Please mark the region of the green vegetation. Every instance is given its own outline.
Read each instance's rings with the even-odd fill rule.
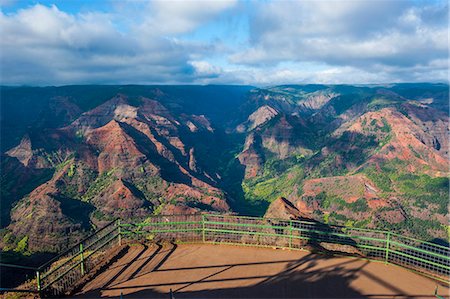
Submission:
[[[383,127],[381,127],[381,131],[385,133],[387,133],[391,132],[392,129],[390,125],[385,118],[382,118]]]
[[[75,164],[71,164],[67,174],[70,178],[71,177],[74,175],[75,169]]]
[[[309,205],[313,205],[313,201],[317,201],[322,209],[327,210],[333,209],[334,210],[340,210],[347,209],[353,212],[363,212],[368,211],[369,208],[365,199],[364,198],[360,198],[354,202],[349,203],[345,201],[345,200],[338,196],[330,195],[323,191],[315,196],[307,196],[303,198]]]
[[[0,212],[0,226],[4,227],[8,225],[10,221],[10,211],[14,204],[20,199],[24,197],[37,187],[50,179],[54,173],[54,169],[25,169],[16,159],[6,156],[1,158],[0,184],[1,188],[0,189],[1,207]],[[25,176],[27,179],[23,180]]]
[[[427,219],[422,219],[414,217],[410,217],[404,221],[397,223],[391,223],[384,221],[379,221],[376,226],[381,229],[393,231],[401,234],[410,235],[423,240],[431,240],[435,238],[432,236],[436,234],[432,232],[445,230],[441,224],[437,220]]]
[[[164,203],[160,203],[153,211],[153,215],[156,215],[154,216],[160,215],[162,211],[166,204]]]
[[[406,171],[407,162],[396,159],[394,160],[385,162],[381,164],[379,169],[376,169],[375,166],[368,167],[363,170],[363,173],[375,183],[380,189],[386,193],[395,191],[399,192],[402,198],[409,201],[414,201],[419,206],[429,206],[429,204],[434,204],[438,207],[433,211],[445,215],[448,211],[448,201],[449,177],[441,177],[433,178],[425,174],[412,174]]]
[[[85,189],[86,187],[95,183],[97,178],[97,173],[90,168],[81,161],[72,161],[65,175],[62,179],[57,181],[57,186],[61,194],[67,197],[84,201],[88,200],[84,196],[79,190]]]
[[[367,159],[379,145],[374,135],[367,135],[351,132],[345,132],[337,138],[329,140],[327,147],[329,153],[326,154],[318,153],[306,162],[312,170],[309,177],[316,177],[335,176],[347,174],[350,169],[358,166],[364,163]]]
[[[102,191],[105,189],[117,179],[118,178],[114,176],[115,169],[111,169],[110,171],[102,173],[102,174],[98,176],[96,180],[91,184],[86,192],[81,198],[82,201],[88,202]]]
[[[329,218],[330,219],[329,222],[333,224],[337,224],[341,225],[345,223],[348,219],[345,215],[339,214],[333,211],[333,212],[330,213]]]
[[[144,196],[147,201],[154,202],[163,202],[163,199],[161,197],[164,191],[167,187],[167,183],[160,177],[156,175],[149,175],[144,177],[137,179],[133,182],[135,186]]]
[[[14,252],[20,253],[22,254],[26,254],[28,251],[28,236],[24,236],[17,244],[16,249],[15,247]]]
[[[408,147],[414,155],[415,157],[420,159],[422,158],[420,154],[421,153],[419,153],[410,145],[408,145]]]
[[[265,168],[265,176],[260,177],[253,179],[248,179],[243,181],[242,186],[246,199],[252,201],[266,201],[271,202],[281,196],[287,196],[294,190],[294,186],[300,185],[304,177],[304,172],[301,166],[294,166],[282,175],[278,175],[277,171],[273,171],[272,165],[268,165],[267,171]]]
[[[368,208],[367,202],[364,198],[360,198],[354,202],[347,204],[351,211],[356,212],[361,212],[368,211],[369,207]]]
[[[425,174],[412,174],[407,171],[407,162],[396,159],[379,164],[378,170],[375,166],[367,167],[361,171],[369,178],[384,192],[381,196],[386,197],[393,192],[404,202],[409,204],[404,205],[405,212],[409,214],[412,208],[416,207],[423,210],[427,210],[427,215],[434,215],[439,214],[444,215],[448,215],[448,201],[449,177],[431,177]],[[443,232],[446,228],[435,219],[422,219],[415,217],[409,217],[404,221],[396,224],[392,224],[381,221],[379,225],[382,228],[409,234],[413,236],[428,239],[431,237],[430,230]]]
[[[378,110],[383,108],[386,107],[394,105],[398,103],[398,101],[394,100],[394,99],[383,96],[378,96],[373,98],[372,98],[369,104],[368,103],[368,108],[371,110]]]
[[[357,221],[358,220],[353,220],[347,219],[344,225],[344,226],[349,227],[362,228],[366,228],[368,224],[369,224],[371,219],[368,218],[363,220]]]
[[[342,94],[338,96],[331,101],[333,107],[338,115],[342,114],[352,106],[357,103],[362,102],[367,100],[364,95],[364,92],[360,92],[354,93],[353,92],[346,94]]]

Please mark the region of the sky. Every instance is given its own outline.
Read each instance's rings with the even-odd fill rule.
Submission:
[[[449,56],[448,1],[433,0],[423,1],[414,0],[292,1],[273,0],[247,1],[190,1],[78,0],[50,1],[0,0],[0,85],[11,85],[130,84],[244,84],[264,86],[270,85],[319,83],[330,84],[366,84],[404,82],[449,82]]]

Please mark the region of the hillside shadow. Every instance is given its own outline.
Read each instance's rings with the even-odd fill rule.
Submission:
[[[22,198],[40,185],[51,179],[54,173],[54,169],[37,169],[24,166],[17,158],[8,156],[4,154],[0,154],[0,183],[1,187],[0,194],[1,199],[0,220],[0,228],[3,228],[9,225],[11,221],[11,214],[10,216],[11,209],[18,200]]]
[[[70,217],[75,223],[79,223],[82,229],[87,230],[91,230],[91,225],[89,215],[94,211],[94,207],[90,204],[82,201],[65,196],[59,193],[58,195],[51,196],[56,200],[60,202],[60,206],[63,214],[66,215],[70,215]]]
[[[242,186],[245,176],[245,166],[241,164],[236,157],[228,166],[228,170],[224,177],[224,180],[220,183],[220,188],[226,192],[227,196],[228,202],[232,210],[242,216],[251,216],[262,217],[265,213],[270,204],[270,202],[263,200],[252,200],[246,199],[245,193]]]

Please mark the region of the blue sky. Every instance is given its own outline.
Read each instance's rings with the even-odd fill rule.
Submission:
[[[1,84],[8,85],[121,84],[246,84],[261,85],[317,83],[330,83],[448,82],[448,1],[389,1],[385,0],[369,1],[236,1],[99,1],[66,0],[62,1],[32,1],[0,0],[1,10],[0,16]]]

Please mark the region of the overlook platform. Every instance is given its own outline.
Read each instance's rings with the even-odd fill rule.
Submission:
[[[0,269],[26,269],[35,273],[35,278],[15,288],[0,287],[0,291],[37,293],[44,297],[58,297],[69,296],[78,298],[119,297],[121,293],[126,298],[168,298],[171,288],[176,298],[410,298],[448,298],[450,281],[450,247],[401,235],[388,231],[331,225],[310,221],[262,218],[216,214],[198,214],[194,215],[162,215],[150,217],[141,222],[124,223],[116,219],[37,268],[0,263]]]
[[[436,286],[439,285],[438,294],[444,297],[449,295],[449,286],[394,265],[348,257],[329,256],[303,251],[224,245],[194,244],[183,244],[179,245],[167,243],[163,245],[148,245],[137,244],[128,246],[122,255],[109,263],[107,268],[87,283],[73,297],[78,298],[106,298],[119,297],[122,292],[124,298],[169,298],[170,288],[176,298],[436,298],[434,294]]]

